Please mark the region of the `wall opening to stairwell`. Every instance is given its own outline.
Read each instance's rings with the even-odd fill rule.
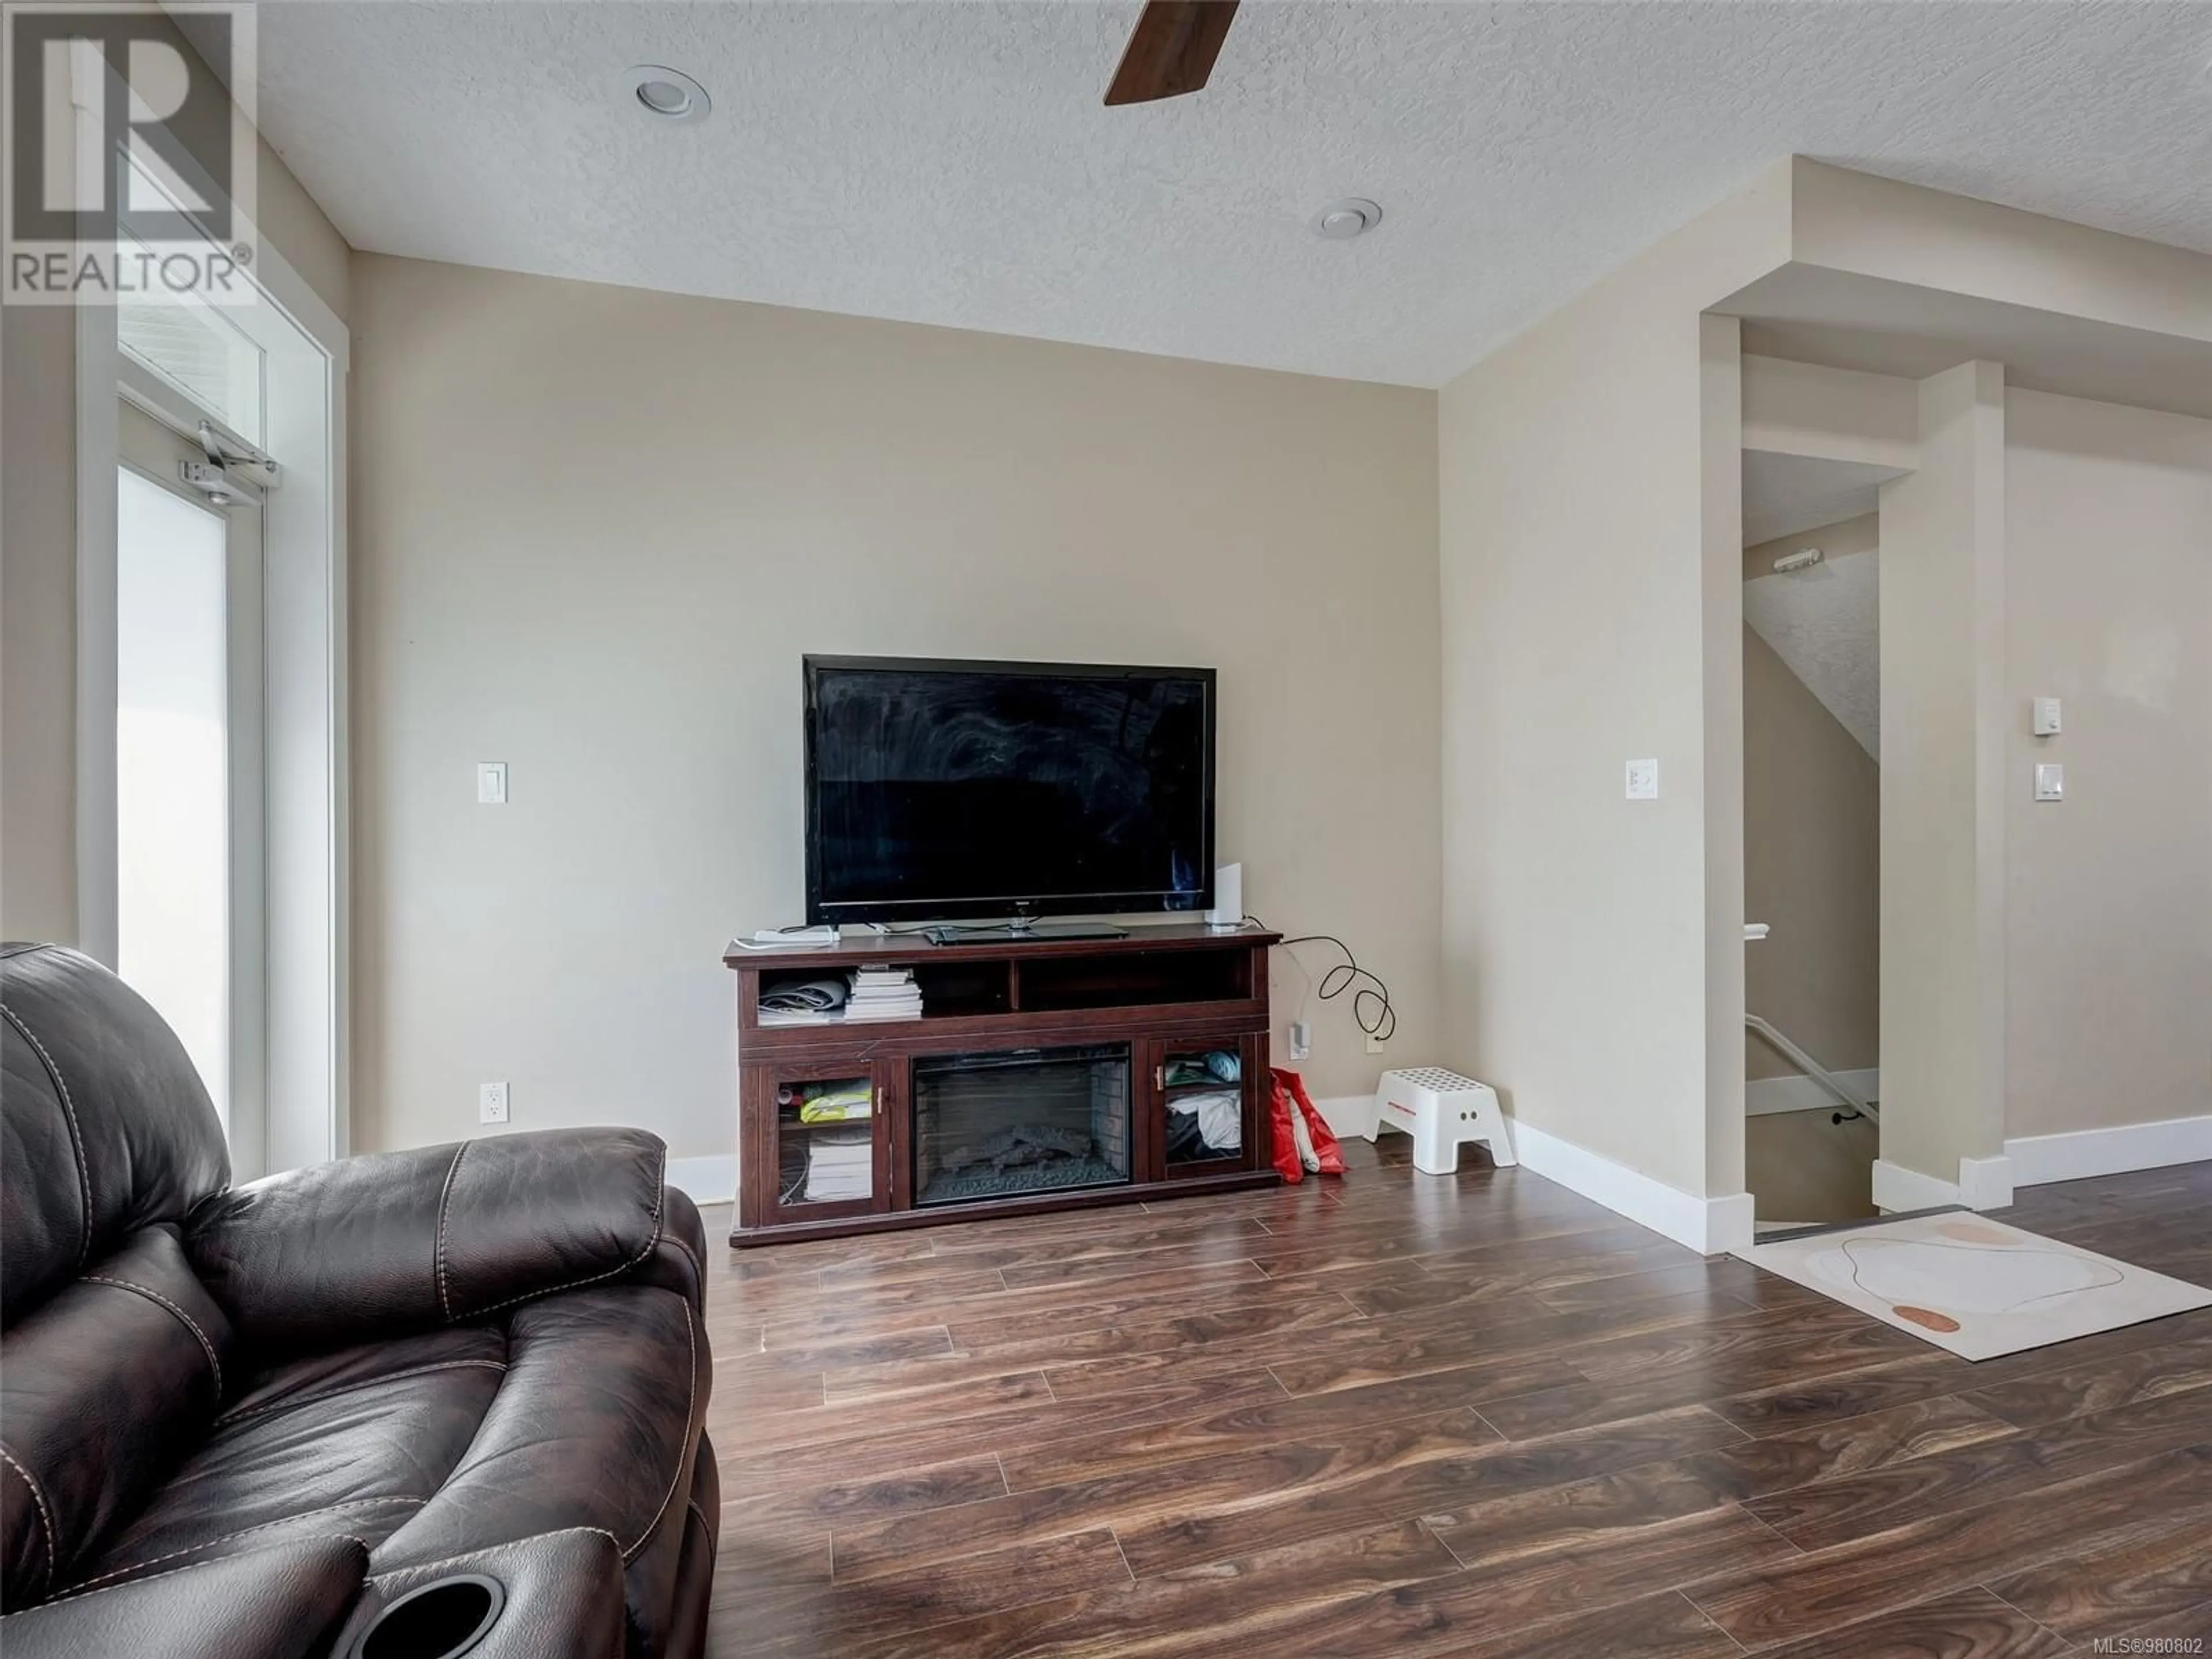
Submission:
[[[1871,1176],[1879,1149],[1875,1119],[1852,1108],[1846,1095],[1878,1105],[1880,1092],[1881,672],[1879,483],[1896,469],[1747,449],[1744,458],[1743,638],[1745,969],[1745,1032],[1746,1179],[1760,1232],[1875,1216]]]

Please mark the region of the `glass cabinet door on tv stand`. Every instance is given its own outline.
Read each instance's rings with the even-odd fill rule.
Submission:
[[[902,1067],[882,1062],[746,1066],[743,1085],[754,1102],[757,1145],[747,1150],[775,1176],[763,1224],[821,1219],[876,1212],[889,1207],[892,1103]]]
[[[1158,1178],[1172,1179],[1252,1168],[1261,1131],[1258,1104],[1266,1085],[1264,1041],[1245,1034],[1158,1040],[1152,1044],[1152,1083],[1157,1109],[1153,1119],[1158,1138]]]

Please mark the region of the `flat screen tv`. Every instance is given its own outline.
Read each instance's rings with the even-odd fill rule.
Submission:
[[[1213,670],[808,655],[805,659],[806,919],[811,924],[1204,909],[1212,903],[1215,675]]]

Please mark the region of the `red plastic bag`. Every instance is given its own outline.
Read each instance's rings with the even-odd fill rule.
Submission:
[[[1273,1164],[1287,1183],[1301,1182],[1307,1169],[1298,1143],[1301,1127],[1312,1150],[1319,1174],[1342,1176],[1346,1171],[1338,1140],[1313,1103],[1298,1073],[1279,1067],[1271,1069],[1270,1119],[1273,1130]]]

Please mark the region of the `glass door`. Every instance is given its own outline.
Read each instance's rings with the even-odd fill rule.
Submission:
[[[1154,1043],[1154,1082],[1163,1134],[1160,1163],[1163,1178],[1218,1173],[1254,1167],[1251,1156],[1257,1137],[1256,1091],[1265,1079],[1261,1040],[1249,1036],[1166,1040]]]
[[[764,1142],[754,1149],[761,1173],[750,1187],[763,1223],[802,1221],[869,1213],[890,1207],[890,1146],[894,1066],[871,1063],[833,1062],[748,1068],[744,1085],[759,1103],[754,1119],[764,1127]]]
[[[206,459],[198,448],[127,403],[120,410],[117,504],[115,749],[118,970],[174,1030],[212,1098],[241,1169],[258,1169],[260,1153],[262,839],[261,511],[243,502],[221,508],[183,483],[179,467]]]

